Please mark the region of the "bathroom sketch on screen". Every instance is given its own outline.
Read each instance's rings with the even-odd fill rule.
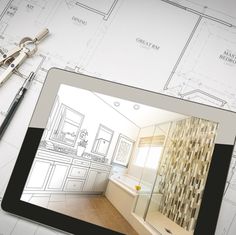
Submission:
[[[150,229],[163,234],[170,233],[178,235],[192,235],[195,228],[214,147],[214,143],[218,124],[212,121],[168,111],[91,91],[62,84],[58,91],[45,129],[22,194],[21,200],[43,207],[126,234],[146,234]],[[120,221],[119,228],[112,221]]]

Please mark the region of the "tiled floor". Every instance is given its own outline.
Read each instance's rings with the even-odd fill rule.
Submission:
[[[99,225],[128,235],[139,235],[124,218],[110,202],[103,196],[76,195],[54,194],[24,194],[22,196],[22,200],[30,202],[30,203],[45,207],[58,212],[69,215],[76,218]]]

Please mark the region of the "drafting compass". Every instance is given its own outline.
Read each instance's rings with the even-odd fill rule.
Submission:
[[[7,81],[9,79],[13,72],[17,72],[20,66],[26,59],[27,58],[35,54],[37,50],[37,44],[44,38],[48,35],[49,31],[48,29],[45,29],[41,32],[33,39],[29,37],[24,37],[16,47],[8,52],[3,54],[4,55],[0,55],[0,66],[4,65],[8,66],[4,72],[0,76],[0,86],[2,86],[6,80]]]

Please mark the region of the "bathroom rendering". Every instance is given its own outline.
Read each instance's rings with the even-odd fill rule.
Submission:
[[[193,235],[210,166],[218,124],[212,121],[184,115],[126,100],[62,84],[59,89],[31,169],[22,194],[21,200],[91,223],[128,235]]]

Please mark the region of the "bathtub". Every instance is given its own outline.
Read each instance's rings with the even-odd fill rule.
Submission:
[[[110,180],[117,184],[125,190],[131,194],[132,194],[135,196],[139,194],[141,194],[150,193],[152,189],[152,185],[144,184],[145,183],[140,183],[138,179],[134,177],[130,176],[132,175],[124,174],[126,175],[112,175],[110,178]],[[140,185],[142,189],[137,192],[135,188],[135,185]]]
[[[141,184],[141,189],[138,193],[134,186],[139,184],[139,180],[129,175],[115,175],[115,174],[110,177],[105,194],[106,197],[113,205],[123,216],[134,228],[140,234],[144,235],[148,235],[157,234],[148,226],[146,224],[143,220],[141,220],[135,215],[133,211],[138,198],[138,197],[147,195],[147,192],[149,192],[149,196],[152,188],[148,185]]]

